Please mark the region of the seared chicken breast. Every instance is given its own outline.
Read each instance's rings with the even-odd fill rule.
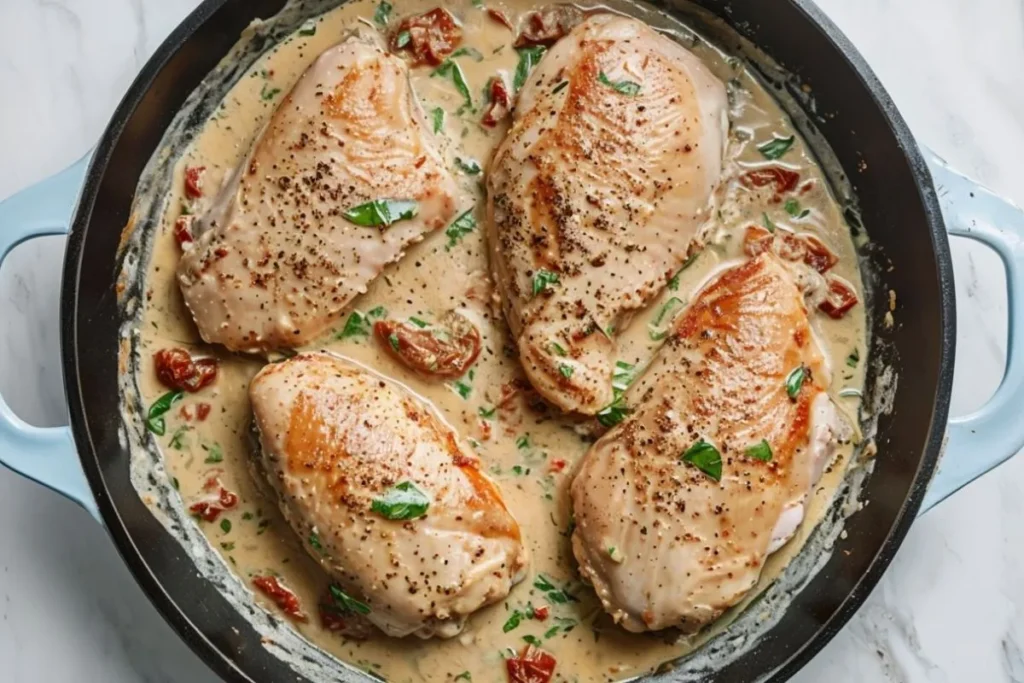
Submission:
[[[494,272],[502,304],[528,378],[540,394],[563,410],[593,415],[613,400],[614,331],[626,323],[628,313],[650,301],[684,262],[720,175],[727,125],[725,88],[692,53],[639,21],[603,13],[586,20],[550,48],[520,93],[511,130],[496,152],[488,181],[488,226]]]
[[[255,463],[277,494],[281,510],[311,556],[331,575],[349,603],[388,636],[450,637],[460,632],[469,613],[504,598],[525,573],[528,559],[517,522],[507,510],[498,487],[481,471],[478,458],[431,406],[405,388],[353,362],[326,353],[304,354],[266,367],[253,379],[249,391],[260,441]]]
[[[341,310],[412,243],[447,223],[455,210],[457,186],[434,147],[435,142],[409,83],[408,69],[402,59],[388,54],[373,36],[355,33],[320,56],[281,103],[249,154],[219,193],[209,210],[194,223],[195,241],[186,246],[177,271],[183,296],[205,342],[220,343],[232,350],[255,351],[298,347],[315,339],[338,321]]]
[[[663,349],[627,395],[633,414],[597,441],[585,456],[570,489],[576,522],[572,545],[583,576],[592,583],[606,610],[626,629],[636,632],[674,627],[695,632],[738,601],[756,584],[766,558],[792,536],[802,519],[809,494],[832,455],[839,433],[838,415],[826,392],[830,373],[811,328],[803,297],[790,273],[774,254],[767,253],[724,272],[703,288],[676,323]]]

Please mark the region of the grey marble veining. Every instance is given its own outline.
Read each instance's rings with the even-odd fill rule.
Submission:
[[[884,579],[849,625],[794,679],[799,683],[859,683],[870,681],[921,683],[1024,683],[1024,457],[1018,457],[918,520]],[[207,683],[216,680],[176,637],[144,597],[102,530],[75,506],[0,469],[0,680],[16,683],[60,681],[91,683]],[[1011,0],[820,0],[819,4],[860,49],[888,89],[917,136],[961,170],[1024,205],[1024,2]],[[0,199],[69,164],[93,144],[132,78],[166,34],[197,4],[195,0],[5,0],[0,9]],[[63,241],[49,237],[18,248],[0,271],[0,390],[17,412],[37,425],[55,425],[65,420],[58,355],[57,306]],[[955,240],[959,340],[952,411],[960,414],[980,406],[997,385],[1005,360],[1005,281],[997,258],[982,247]]]

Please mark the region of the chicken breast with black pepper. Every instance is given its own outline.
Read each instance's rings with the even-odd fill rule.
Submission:
[[[409,81],[408,68],[403,60],[387,53],[372,33],[360,30],[321,55],[285,97],[250,152],[206,211],[193,224],[195,241],[186,245],[177,271],[181,290],[204,340],[235,350],[252,352],[297,347],[314,340],[337,323],[343,308],[389,264],[399,259],[407,247],[448,222],[456,208],[457,187],[438,152]]]
[[[260,444],[255,463],[278,496],[281,510],[310,555],[328,572],[352,608],[390,636],[452,637],[461,631],[468,615],[484,606],[504,599],[526,572],[528,559],[518,524],[506,508],[499,488],[480,470],[480,461],[432,406],[403,387],[358,364],[326,353],[302,354],[284,362],[267,365],[253,380],[249,390]]]
[[[625,398],[633,413],[594,444],[584,458],[570,489],[576,522],[572,544],[583,577],[592,583],[606,610],[626,629],[636,632],[676,627],[691,633],[714,620],[755,586],[767,557],[790,539],[802,520],[808,498],[843,433],[843,424],[826,392],[830,372],[810,326],[803,297],[792,276],[775,255],[768,253],[724,271],[704,287],[677,321],[663,349]]]
[[[611,402],[616,330],[626,324],[629,313],[649,302],[684,262],[720,176],[727,129],[727,101],[724,87],[691,52],[637,20],[602,13],[585,20],[551,48],[520,91],[512,128],[496,152],[488,181],[488,226],[493,268],[502,303],[527,376],[539,393],[563,410],[593,415]]]

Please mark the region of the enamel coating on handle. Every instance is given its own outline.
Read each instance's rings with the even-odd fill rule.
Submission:
[[[1003,379],[995,393],[985,406],[970,415],[950,419],[945,450],[921,507],[922,513],[974,480],[1010,458],[1024,447],[1024,314],[1024,211],[949,168],[943,160],[927,150],[923,150],[931,171],[949,234],[973,239],[985,244],[997,252],[1006,270],[1008,309],[1007,363]]]
[[[21,474],[79,503],[96,518],[100,519],[96,504],[82,470],[69,426],[40,428],[28,424],[16,416],[0,395],[0,463]],[[16,245],[33,238],[48,235],[62,235],[67,233],[89,163],[90,153],[69,168],[15,195],[0,203],[0,264]]]

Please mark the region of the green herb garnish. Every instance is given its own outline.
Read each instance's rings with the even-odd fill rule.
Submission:
[[[792,146],[795,140],[795,136],[790,136],[786,138],[775,137],[770,141],[758,146],[757,149],[766,159],[773,160],[781,158]]]
[[[403,48],[408,45],[411,41],[411,35],[408,30],[404,30],[397,34],[395,41],[395,46],[399,49]]]
[[[435,107],[431,114],[432,118],[433,132],[438,135],[443,129],[445,117],[445,111],[440,107]]]
[[[221,519],[220,526],[221,530],[225,533],[229,533],[232,529],[232,525],[229,519]]]
[[[663,339],[667,336],[667,331],[663,327],[663,323],[667,317],[670,324],[674,319],[677,309],[683,307],[683,302],[678,298],[673,296],[662,305],[649,327],[649,336],[652,341],[659,341]]]
[[[419,318],[411,315],[408,319],[409,322],[422,329],[428,327],[429,323]]]
[[[574,371],[573,367],[565,363],[559,363],[558,368],[561,375],[567,379],[572,377]]]
[[[460,112],[465,109],[473,110],[473,102],[468,83],[465,75],[460,65],[455,61],[450,58],[448,58],[431,73],[431,77],[438,77],[449,78],[454,85],[457,91],[461,94],[465,101],[464,105],[460,108]]]
[[[451,54],[452,59],[462,56],[468,56],[478,62],[483,61],[483,56],[477,49],[470,47],[462,47]]]
[[[567,357],[567,352],[561,345],[556,342],[550,342],[549,347],[554,353],[561,357]]]
[[[411,482],[406,481],[398,484],[387,491],[383,496],[372,501],[371,510],[390,520],[407,520],[416,519],[424,516],[429,508],[429,498]]]
[[[316,34],[317,28],[316,20],[312,19],[309,19],[302,24],[298,30],[298,34],[302,36],[311,36]]]
[[[534,297],[542,292],[548,290],[554,285],[559,284],[559,274],[543,269],[539,269],[534,273],[532,284],[532,293]]]
[[[472,679],[471,675],[469,671],[463,671],[463,672],[455,676],[453,680],[463,680],[467,681],[471,683]]]
[[[398,337],[396,333],[389,334],[388,340],[389,344],[396,353],[400,350],[399,341]]]
[[[311,531],[309,537],[309,542],[310,546],[320,553],[323,553],[323,547],[319,536],[316,531]]]
[[[513,86],[516,92],[524,86],[533,67],[537,65],[543,56],[546,50],[543,46],[533,46],[516,49],[519,59],[514,77]]]
[[[611,88],[620,93],[630,96],[635,96],[640,91],[641,87],[638,83],[625,80],[615,82],[611,81],[605,73],[601,71],[598,76],[598,80],[601,84]]]
[[[191,428],[187,425],[183,425],[176,429],[169,442],[168,446],[180,451],[185,445],[185,436]]]
[[[745,451],[746,456],[753,459],[765,462],[771,461],[773,456],[772,449],[766,439],[762,439],[760,442],[749,447]]]
[[[173,404],[183,399],[184,393],[180,391],[173,391],[166,393],[157,399],[150,407],[147,414],[146,425],[149,431],[159,436],[164,436],[166,429],[165,421],[163,415],[169,411]]]
[[[497,407],[486,408],[482,406],[478,408],[478,415],[483,418],[490,419],[494,417],[496,413]]]
[[[632,410],[626,405],[623,396],[619,396],[614,399],[612,403],[600,410],[596,415],[598,422],[605,427],[612,427],[622,422]]]
[[[468,399],[472,389],[470,386],[460,381],[454,381],[451,385],[456,391],[462,399]]]
[[[856,368],[858,364],[860,359],[859,351],[856,347],[848,356],[846,360],[847,365],[852,368]]]
[[[387,0],[382,0],[377,7],[374,16],[374,22],[382,27],[388,24],[393,7]]]
[[[703,439],[700,439],[683,453],[681,457],[683,461],[696,467],[713,480],[720,481],[722,472],[722,462],[721,455],[717,448]]]
[[[518,609],[513,611],[503,626],[503,632],[507,633],[518,627],[521,623],[524,617],[523,613]]]
[[[479,175],[482,171],[480,165],[474,159],[464,159],[460,157],[455,157],[455,163],[458,168],[468,175]]]
[[[338,587],[332,584],[329,588],[330,593],[337,608],[346,613],[356,613],[364,615],[369,614],[371,610],[368,605],[353,598],[348,595]]]
[[[357,336],[368,336],[369,332],[369,319],[358,310],[354,310],[350,314],[346,321],[345,325],[336,338],[341,339],[346,339]]]
[[[343,216],[349,221],[357,225],[371,227],[387,227],[398,221],[412,219],[418,214],[418,203],[412,200],[390,199],[377,199],[354,207],[344,212]]]
[[[542,641],[535,636],[531,635],[526,635],[521,638],[527,643],[538,647],[542,646]]]
[[[517,449],[521,450],[526,449],[530,447],[529,435],[523,435],[517,438],[516,443]]]
[[[769,232],[774,234],[777,226],[774,223],[769,217],[767,213],[763,213],[763,218],[764,226]]]
[[[565,604],[571,601],[576,601],[576,598],[564,590],[557,587],[543,574],[538,574],[535,578],[534,587],[545,593],[549,602],[557,604]]]
[[[387,310],[382,306],[377,306],[369,311],[367,314],[367,317],[373,319],[379,319],[385,317],[387,314]]]
[[[207,464],[215,464],[223,461],[223,452],[221,447],[218,443],[214,443],[208,446],[204,445],[201,447],[208,452],[204,462]]]
[[[475,208],[470,208],[457,217],[446,229],[445,233],[448,238],[448,242],[445,247],[446,251],[451,249],[466,235],[474,231],[477,226],[477,221],[473,212]]]
[[[807,369],[802,365],[789,372],[785,380],[785,385],[788,396],[792,399],[795,400],[807,376]]]
[[[281,88],[268,88],[268,84],[264,83],[260,95],[262,100],[267,101],[271,100],[275,97],[281,92]]]

